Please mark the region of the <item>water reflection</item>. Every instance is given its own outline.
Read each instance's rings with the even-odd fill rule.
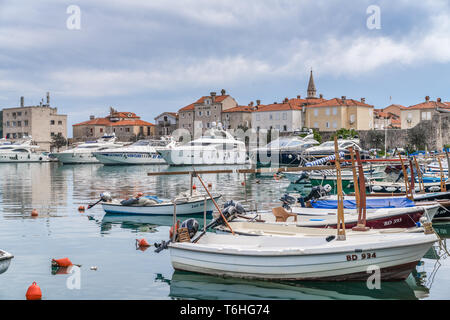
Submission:
[[[335,282],[331,283],[323,282],[273,282],[217,277],[179,271],[175,271],[170,281],[158,275],[156,280],[170,283],[170,297],[181,299],[239,300],[243,299],[254,300],[258,299],[315,300],[329,299],[334,300],[354,300],[389,299],[414,300],[428,296],[429,290],[417,281],[412,273],[406,281],[396,282],[381,282],[381,290],[369,290],[364,282]]]

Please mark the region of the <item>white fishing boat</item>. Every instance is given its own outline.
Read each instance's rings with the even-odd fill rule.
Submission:
[[[97,140],[87,141],[78,145],[74,148],[70,149],[60,152],[56,153],[52,153],[51,156],[57,158],[61,163],[66,164],[80,164],[99,163],[99,161],[94,157],[93,152],[105,149],[109,149],[122,147],[124,143],[118,143],[116,140],[115,134],[111,135],[106,135],[101,138]]]
[[[202,137],[189,142],[183,145],[176,146],[158,151],[167,163],[172,166],[201,165],[237,165],[247,163],[247,157],[245,143],[236,139],[228,132],[220,128],[220,124],[217,126],[207,130]]]
[[[318,159],[329,156],[334,155],[335,150],[334,149],[334,141],[328,141],[316,146],[310,147],[304,151],[304,157],[307,158]],[[339,152],[344,152],[344,159],[349,159],[349,153],[348,148],[352,147],[355,150],[359,150],[362,159],[366,159],[370,158],[368,151],[364,150],[360,147],[360,139],[338,139],[338,148]]]
[[[367,209],[366,214],[366,226],[374,229],[397,228],[411,228],[417,226],[425,217],[427,221],[431,221],[438,212],[440,204],[429,204],[431,205],[413,207],[399,208],[389,208]],[[337,228],[337,209],[326,209],[306,208],[298,206],[293,206],[290,211],[286,211],[286,215],[287,219],[283,222],[277,222],[285,219],[277,219],[275,215],[269,212],[265,212],[256,214],[249,214],[244,217],[238,218],[232,221],[244,221],[253,219],[263,223],[290,224],[302,227],[323,228]],[[345,228],[350,229],[356,226],[358,222],[358,213],[357,209],[344,209]]]
[[[12,163],[45,162],[49,162],[53,160],[46,154],[34,151],[40,147],[32,144],[31,137],[27,137],[14,143],[10,142],[3,142],[0,146],[0,163]]]
[[[211,216],[214,206],[213,202],[208,195],[195,192],[190,195],[188,191],[180,194],[172,200],[168,199],[161,199],[155,196],[141,196],[137,198],[133,198],[128,200],[120,201],[116,199],[111,199],[107,202],[101,202],[102,206],[105,212],[109,214],[146,215],[154,215],[171,216],[174,212],[174,201],[176,204],[176,215],[197,215],[204,214],[206,202],[206,213]],[[212,196],[215,201],[222,196],[217,194]]]
[[[0,250],[0,274],[6,272],[10,265],[11,260],[14,256],[6,251]]]
[[[94,152],[94,157],[100,162],[105,165],[131,165],[160,164],[164,164],[166,163],[162,156],[158,152],[158,150],[164,150],[172,145],[176,145],[174,141],[170,142],[165,140],[140,140],[131,145],[120,148],[100,150],[100,151]]]
[[[434,232],[428,233],[423,232],[419,227],[407,232],[374,232],[369,234],[364,232],[348,233],[346,240],[337,240],[335,231],[324,229],[311,229],[303,236],[249,236],[226,234],[207,233],[196,242],[175,242],[168,245],[170,251],[172,267],[176,270],[188,271],[219,276],[271,280],[325,280],[329,281],[356,280],[367,280],[373,270],[374,266],[380,271],[381,280],[405,280],[424,255],[438,239]],[[317,235],[311,235],[311,230],[319,230],[324,233]]]

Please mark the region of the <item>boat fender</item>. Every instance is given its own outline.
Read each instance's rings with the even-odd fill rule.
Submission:
[[[174,226],[172,225],[169,232],[170,239],[174,238],[173,237],[173,232]],[[175,226],[175,232],[177,232],[180,227],[180,221],[178,220]]]
[[[142,247],[150,247],[150,244],[144,239],[146,238],[141,238],[143,239],[136,239],[136,248],[138,249]]]
[[[38,211],[35,209],[33,209],[31,213],[31,216],[35,217],[38,216]]]
[[[199,228],[199,224],[197,220],[193,218],[190,218],[190,219],[183,221],[180,227],[181,228],[187,228],[189,233],[189,237],[192,239],[195,235],[197,232]]]

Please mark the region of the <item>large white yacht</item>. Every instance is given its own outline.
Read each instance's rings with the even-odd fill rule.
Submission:
[[[57,153],[53,153],[49,156],[56,158],[64,164],[79,164],[96,163],[100,163],[93,155],[93,151],[99,151],[105,149],[110,149],[122,147],[125,144],[116,142],[116,138],[114,134],[112,135],[106,135],[99,139],[94,141],[89,141],[82,143],[78,145],[74,148]]]
[[[139,140],[133,144],[121,148],[111,149],[107,149],[95,152],[94,155],[98,161],[105,165],[124,165],[147,164],[165,164],[165,160],[160,155],[157,150],[164,149],[169,141],[165,140]],[[176,143],[173,140],[169,145]]]
[[[52,159],[47,155],[43,153],[38,153],[34,151],[40,147],[36,145],[33,145],[31,137],[23,137],[25,138],[14,143],[4,140],[0,144],[0,163],[7,163],[30,162],[48,162]]]
[[[245,143],[236,139],[228,132],[222,129],[220,124],[217,126],[207,130],[202,137],[199,138],[182,145],[166,148],[158,151],[169,165],[173,166],[198,165],[218,165],[222,164],[226,165],[241,164],[247,163],[247,157]]]

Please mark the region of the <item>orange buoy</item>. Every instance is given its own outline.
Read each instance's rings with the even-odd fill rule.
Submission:
[[[196,186],[195,183],[192,187],[193,190],[196,190]]]
[[[38,213],[36,209],[33,209],[31,213],[31,216],[35,216],[33,217],[38,216]]]
[[[33,282],[31,286],[30,285],[26,293],[26,299],[29,300],[40,300],[42,297],[42,293],[40,287],[35,283],[37,282]]]
[[[69,258],[65,257],[67,258],[57,259],[52,259],[52,266],[63,267],[68,267],[72,265],[73,265]]]
[[[81,211],[85,211],[85,207],[83,206],[79,206],[78,211],[83,212]]]
[[[172,239],[173,238],[174,226],[172,225],[169,232],[170,239]],[[177,233],[180,226],[180,221],[178,220],[175,226],[175,230]]]
[[[242,186],[245,186],[245,182],[243,180],[241,183]]]
[[[136,196],[138,198],[143,196],[144,194],[142,192],[138,192]]]
[[[143,238],[141,239],[136,239],[136,243],[138,247],[148,247],[151,245]]]

